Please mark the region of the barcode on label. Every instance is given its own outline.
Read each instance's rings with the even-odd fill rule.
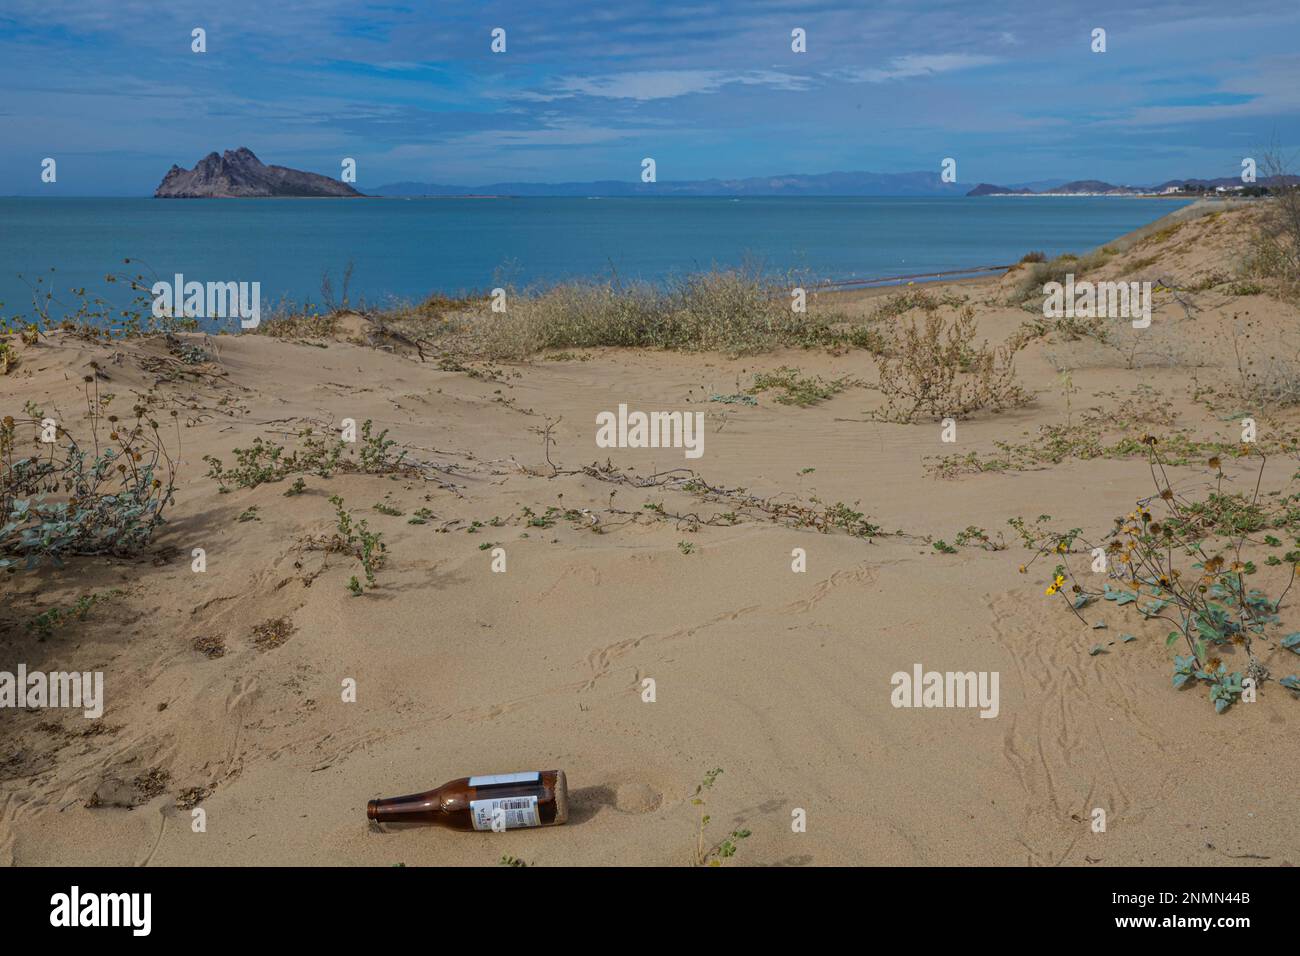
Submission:
[[[540,826],[540,818],[538,813],[536,796],[524,796],[470,801],[470,806],[474,828],[478,830],[508,829]]]

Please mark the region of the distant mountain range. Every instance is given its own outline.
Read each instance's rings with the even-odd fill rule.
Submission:
[[[556,183],[503,182],[473,186],[456,186],[432,183],[402,182],[381,186],[371,191],[373,195],[388,197],[467,196],[568,197],[697,196],[731,197],[782,196],[959,196],[967,194],[968,186],[943,182],[938,173],[929,171],[892,174],[865,172],[834,172],[819,174],[790,174],[753,178],[670,181],[651,183],[614,180]],[[1065,181],[1050,180],[1033,183],[1015,184],[1015,188],[1048,188]]]
[[[173,165],[155,191],[154,198],[257,198],[280,197],[361,197],[360,193],[347,184],[319,174],[294,170],[286,167],[263,164],[247,146],[219,155],[214,151],[201,159],[191,171]]]
[[[1162,193],[1171,188],[1178,187],[1204,191],[1213,191],[1219,187],[1228,188],[1240,187],[1244,185],[1239,177],[1222,177],[1215,179],[1175,179],[1148,186],[1120,186],[1097,180],[1079,180],[1062,183],[1041,189],[1028,188],[1031,184],[1019,184],[1011,186],[1000,186],[982,182],[965,194],[969,196],[1018,195],[1128,195]],[[1253,186],[1281,185],[1285,181],[1292,184],[1300,181],[1300,177],[1293,176],[1260,178]]]
[[[1174,186],[1192,186],[1207,190],[1242,185],[1238,178],[1171,180],[1152,186],[1119,186],[1098,180],[1046,180],[1005,185],[981,183],[972,189],[963,184],[944,182],[936,171],[921,171],[901,173],[837,172],[728,179],[687,180],[644,183],[638,181],[610,180],[559,183],[503,182],[472,186],[402,181],[375,188],[368,195],[395,198],[428,197],[732,197],[788,196],[793,197],[837,196],[920,197],[1014,195],[1126,195],[1159,192]],[[250,149],[244,147],[222,154],[210,153],[189,170],[173,165],[155,191],[155,198],[362,197],[362,192],[328,176],[262,163]],[[1269,185],[1268,177],[1257,185]]]

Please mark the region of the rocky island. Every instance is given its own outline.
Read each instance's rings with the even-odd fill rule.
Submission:
[[[173,164],[154,193],[155,198],[358,197],[363,195],[347,184],[323,175],[262,163],[250,149],[242,147],[219,155],[215,151],[202,158],[191,171]]]

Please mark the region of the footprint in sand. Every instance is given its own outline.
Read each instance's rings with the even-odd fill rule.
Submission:
[[[638,814],[650,812],[658,808],[662,801],[662,795],[654,788],[648,784],[639,782],[631,782],[616,785],[614,804],[616,810],[625,813]]]

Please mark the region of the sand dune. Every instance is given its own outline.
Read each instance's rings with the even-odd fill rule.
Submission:
[[[1051,514],[1066,527],[1106,528],[1152,488],[1143,459],[1067,459],[1033,469],[936,477],[931,466],[948,454],[998,455],[997,442],[1036,442],[1044,425],[1100,419],[1105,435],[1139,426],[1234,442],[1236,410],[1203,397],[1238,377],[1231,328],[1251,327],[1260,361],[1281,355],[1298,315],[1289,304],[1220,286],[1189,293],[1158,292],[1151,334],[1130,348],[1053,336],[1030,343],[1016,363],[1032,405],[960,421],[955,445],[940,441],[940,425],[875,422],[877,365],[865,350],[790,350],[750,357],[592,349],[561,359],[448,371],[412,355],[336,339],[309,344],[254,335],[189,338],[214,350],[213,362],[177,368],[161,338],[101,343],[58,332],[21,351],[21,365],[1,380],[7,410],[36,402],[77,433],[86,425],[82,377],[98,362],[101,394],[155,393],[179,413],[180,481],[169,521],[142,559],[80,559],[68,568],[7,576],[0,612],[0,668],[103,670],[108,704],[100,722],[52,712],[6,711],[0,757],[0,860],[12,864],[494,864],[505,854],[539,865],[692,863],[701,809],[691,801],[706,771],[724,769],[706,799],[708,841],[749,829],[731,865],[900,864],[1292,864],[1300,862],[1300,824],[1293,806],[1300,703],[1273,683],[1258,701],[1217,716],[1201,691],[1174,692],[1163,627],[1107,606],[1090,610],[1108,629],[1091,632],[1044,595],[1049,567],[1017,573],[1026,557],[1006,519]],[[426,789],[459,775],[552,767],[567,770],[574,808],[570,826],[490,835],[369,827],[363,811],[368,798]],[[203,461],[261,439],[295,447],[301,427],[332,428],[345,418],[374,421],[421,467],[399,475],[306,476],[303,493],[286,497],[289,479],[220,494]],[[1236,261],[1245,227],[1236,211],[1137,242],[1099,268],[1101,278],[1152,278],[1184,290]],[[678,449],[597,449],[595,415],[618,406],[705,412],[705,455],[692,462]],[[842,502],[882,529],[874,538],[799,528],[719,496],[623,480],[688,467],[713,486],[815,507]],[[926,670],[1000,673],[1000,713],[892,707],[890,676],[919,662]],[[334,527],[333,494],[383,535],[387,557],[374,589],[353,597],[354,559],[309,547]],[[812,407],[711,403],[780,366],[859,383]],[[1033,315],[1003,303],[1014,274],[933,288],[970,297],[983,336],[1000,343]],[[22,625],[40,611],[113,591],[87,615],[42,641]],[[934,549],[971,525],[1006,537],[1006,550]],[[281,618],[293,626],[283,643],[259,649],[254,627]],[[841,295],[838,306],[865,317],[889,290]],[[1260,427],[1273,437],[1296,431],[1297,413],[1278,409]],[[208,831],[191,832],[190,789],[203,788]],[[1295,461],[1280,457],[1265,487],[1287,489]],[[1200,464],[1170,470],[1182,488],[1206,481]],[[1276,677],[1297,669],[1280,648],[1263,652]],[[226,653],[208,658],[194,642],[220,638]],[[1104,807],[1108,831],[1092,833],[1090,813]],[[191,571],[191,549],[206,549],[207,571]],[[507,572],[491,571],[493,547],[505,549]],[[806,550],[807,572],[791,572],[794,548]],[[1227,464],[1232,479],[1254,480],[1247,464]],[[794,809],[806,810],[807,832],[791,832]],[[356,680],[356,703],[340,699],[345,679]],[[655,680],[656,701],[642,702],[643,679]]]

